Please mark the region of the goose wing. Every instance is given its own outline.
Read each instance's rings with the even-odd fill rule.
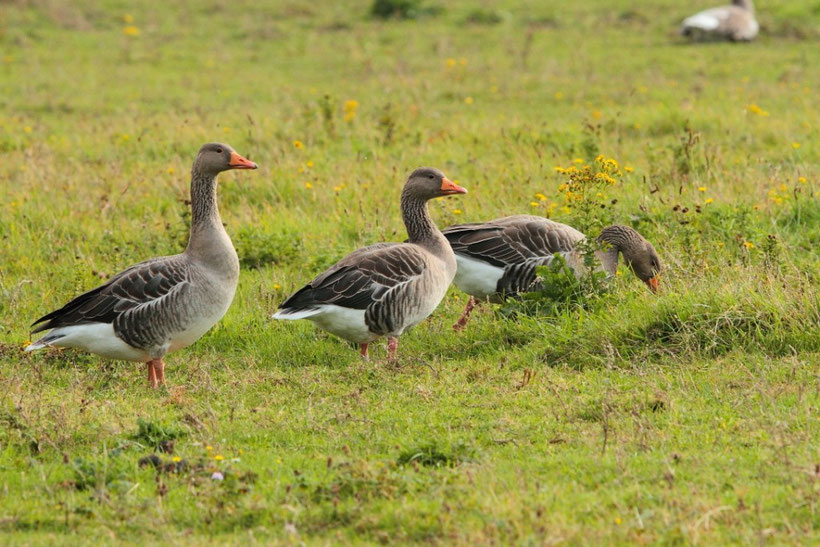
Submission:
[[[427,260],[422,250],[411,244],[392,243],[394,244],[380,244],[358,250],[343,259],[288,298],[279,308],[285,313],[316,309],[322,306],[331,304],[347,308],[363,310],[381,299],[387,292],[407,284],[422,275],[427,265]]]
[[[138,320],[162,303],[179,297],[188,291],[190,284],[188,266],[180,254],[169,257],[157,258],[137,264],[119,273],[106,283],[76,297],[61,308],[41,317],[32,324],[32,333],[61,327],[92,323],[119,323],[127,319]]]
[[[442,231],[457,254],[479,260],[491,265],[503,268],[507,266],[523,263],[531,259],[553,255],[554,253],[570,251],[576,243],[585,237],[582,233],[569,226],[539,217],[527,215],[510,216],[483,223],[462,224],[449,227]]]

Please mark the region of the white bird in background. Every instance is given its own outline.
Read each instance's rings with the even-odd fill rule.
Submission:
[[[759,25],[755,18],[755,12],[752,0],[733,0],[731,5],[722,6],[703,11],[689,17],[682,22],[681,34],[696,40],[716,40],[751,41],[758,35]]]

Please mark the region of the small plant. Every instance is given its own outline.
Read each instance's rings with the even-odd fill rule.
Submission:
[[[397,465],[420,465],[430,467],[454,467],[468,461],[472,461],[472,451],[466,446],[459,443],[451,446],[449,450],[444,450],[440,449],[437,443],[434,441],[429,443],[403,451],[397,459]]]
[[[138,418],[137,423],[138,429],[136,433],[131,436],[131,439],[157,450],[170,453],[173,453],[173,441],[179,438],[185,437],[187,433],[181,429],[173,426],[157,424],[156,423],[147,421],[142,418]]]
[[[606,294],[608,290],[605,273],[598,270],[595,252],[599,245],[585,242],[579,244],[578,251],[583,258],[585,273],[578,277],[562,255],[556,254],[547,265],[536,267],[538,277],[530,292],[525,293],[516,298],[510,298],[500,307],[500,314],[507,316],[512,316],[520,314],[534,316],[548,316],[555,315],[568,308],[577,307],[590,310],[594,302]]]
[[[424,6],[420,0],[374,0],[371,6],[370,12],[371,16],[382,19],[414,19],[423,16],[431,16],[436,15],[442,11],[441,7],[433,6]]]
[[[582,232],[588,234],[592,231],[597,231],[612,223],[613,216],[610,208],[617,203],[617,199],[610,199],[606,194],[612,186],[618,185],[621,175],[617,160],[598,155],[592,163],[585,165],[554,168],[557,172],[568,177],[563,183],[558,186],[558,190],[563,196],[565,204],[561,210],[569,216],[569,223]]]
[[[335,121],[334,116],[336,108],[335,103],[331,96],[325,93],[319,101],[319,107],[326,132],[331,137],[335,136]]]

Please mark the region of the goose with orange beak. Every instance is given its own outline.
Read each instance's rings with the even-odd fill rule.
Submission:
[[[223,317],[232,302],[239,277],[239,260],[230,239],[223,226],[217,203],[217,174],[234,169],[257,169],[257,164],[237,154],[228,144],[210,143],[202,146],[194,162],[191,174],[191,226],[187,248],[180,254],[147,260],[120,272],[105,284],[76,297],[61,308],[42,317],[33,324],[34,332],[51,331],[27,347],[26,351],[52,347],[78,348],[108,358],[146,363],[149,383],[153,388],[165,383],[163,357],[168,353],[191,345]]]
[[[585,272],[584,260],[576,248],[587,237],[573,227],[541,217],[529,215],[516,215],[483,222],[455,225],[444,229],[443,233],[453,247],[458,265],[454,282],[458,288],[470,295],[463,314],[453,328],[459,330],[464,328],[474,307],[481,301],[502,302],[508,297],[535,290],[541,287],[536,268],[551,264],[555,254],[560,254],[578,277]],[[601,248],[595,254],[599,267],[609,275],[615,275],[620,255],[633,273],[655,293],[659,288],[658,276],[661,269],[661,262],[652,244],[633,228],[621,225],[613,225],[603,229],[597,239]]]
[[[401,212],[409,238],[404,243],[379,243],[354,251],[317,277],[282,303],[274,318],[285,320],[308,319],[322,329],[359,345],[363,357],[368,358],[368,344],[381,337],[388,337],[388,357],[395,360],[398,349],[398,337],[428,317],[440,303],[456,273],[456,260],[452,249],[429,215],[426,202],[436,197],[467,193],[465,189],[450,180],[438,169],[418,168],[409,176],[401,195]]]

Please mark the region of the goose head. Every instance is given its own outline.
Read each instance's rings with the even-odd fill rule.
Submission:
[[[604,228],[597,241],[610,245],[615,254],[614,260],[612,264],[614,271],[617,261],[617,253],[620,252],[626,264],[634,274],[654,292],[658,290],[659,284],[658,277],[662,268],[660,259],[652,244],[635,230],[627,226],[615,225]]]
[[[433,198],[438,197],[455,194],[466,194],[467,190],[448,179],[442,171],[432,168],[423,167],[419,168],[412,172],[407,181],[404,188],[404,193],[407,197],[411,197],[426,201]]]
[[[197,155],[194,165],[194,171],[207,175],[214,176],[221,172],[234,169],[258,169],[257,164],[239,155],[231,146],[221,143],[209,143],[202,146]]]

